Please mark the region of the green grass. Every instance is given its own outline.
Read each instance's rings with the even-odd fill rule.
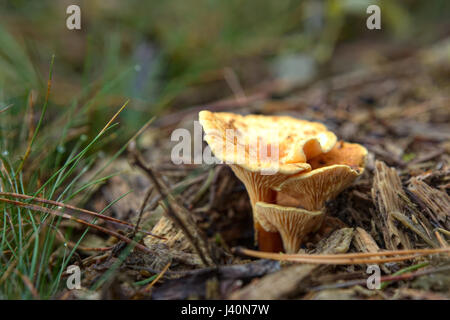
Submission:
[[[65,203],[78,195],[83,195],[82,199],[87,199],[93,186],[103,183],[114,175],[100,176],[106,167],[125,150],[127,143],[111,156],[110,160],[93,174],[91,181],[81,182],[82,176],[90,170],[98,157],[99,149],[94,149],[117,130],[116,116],[125,108],[128,102],[123,105],[116,114],[90,142],[85,134],[68,139],[69,133],[78,119],[73,116],[73,109],[69,109],[68,114],[62,117],[68,120],[63,124],[60,136],[56,139],[48,138],[53,128],[44,122],[49,101],[48,94],[44,100],[39,119],[35,127],[28,125],[27,119],[31,108],[27,106],[28,96],[23,97],[23,104],[15,103],[0,115],[0,191],[37,196]],[[65,239],[70,240],[71,229],[60,229],[61,217],[39,212],[5,203],[0,201],[0,299],[25,299],[36,298],[45,299],[52,298],[62,288],[61,275],[70,263],[77,246],[71,249],[56,241],[57,230],[66,230]],[[49,69],[49,84],[52,84],[52,70],[54,66],[53,57]],[[77,241],[78,246],[88,231],[88,227]],[[101,213],[105,211],[117,201],[123,198],[126,194],[109,204]],[[45,144],[45,155],[38,165],[34,162],[40,159]]]

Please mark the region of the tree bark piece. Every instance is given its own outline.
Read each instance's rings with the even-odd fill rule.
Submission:
[[[450,229],[450,197],[445,193],[441,191],[430,186],[424,182],[416,178],[412,178],[408,187],[408,190],[415,196],[418,201],[420,205],[424,210],[431,218],[435,222],[443,227],[443,228]]]
[[[387,249],[392,250],[396,250],[402,247],[405,249],[411,249],[411,245],[407,235],[398,228],[397,227],[394,221],[393,212],[405,215],[405,207],[402,199],[407,197],[403,190],[401,181],[395,169],[388,167],[383,161],[375,161],[375,173],[372,190],[372,197],[383,221],[382,230],[384,240]]]

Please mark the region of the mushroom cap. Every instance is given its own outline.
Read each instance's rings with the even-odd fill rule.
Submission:
[[[324,210],[314,211],[309,211],[304,209],[284,206],[262,202],[257,202],[255,206],[255,215],[257,218],[260,225],[268,232],[279,232],[282,239],[284,249],[286,253],[297,253],[306,235],[316,231],[321,227],[324,215]]]
[[[337,137],[322,124],[285,116],[242,115],[230,113],[215,113],[208,111],[200,111],[199,120],[205,132],[205,139],[216,157],[229,164],[237,164],[247,170],[254,172],[270,170],[290,175],[309,170],[311,166],[306,161],[322,153],[330,151],[336,143]],[[260,157],[260,148],[267,147],[266,153],[268,159]],[[274,145],[278,154],[272,156],[271,152]],[[234,134],[232,138],[228,135],[227,130],[231,130]]]
[[[326,201],[331,200],[352,183],[357,177],[363,173],[367,155],[367,151],[362,145],[343,142],[339,142],[330,152],[317,156],[309,161],[312,167],[311,171],[294,175],[285,180],[279,185],[273,188],[277,191],[292,197],[298,202],[300,206],[308,210],[317,210],[323,207]]]
[[[364,170],[366,160],[367,156],[367,149],[361,145],[356,143],[350,143],[342,141],[339,141],[329,152],[321,154],[313,158],[308,161],[311,166],[313,170],[324,167],[334,165],[345,165],[350,167],[356,170]]]

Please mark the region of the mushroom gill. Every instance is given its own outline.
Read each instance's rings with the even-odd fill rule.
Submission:
[[[294,198],[298,201],[298,206],[308,210],[319,210],[325,206],[325,202],[334,198],[342,191],[353,183],[355,179],[363,173],[367,154],[367,150],[359,144],[355,144],[344,142],[339,142],[330,152],[322,154],[310,160],[309,163],[312,167],[311,171],[294,175],[285,180],[279,185],[273,188],[276,191]]]
[[[255,206],[255,216],[263,228],[267,231],[280,233],[284,250],[287,253],[297,253],[304,238],[309,234],[316,231],[320,228],[324,217],[323,210],[315,211],[309,211],[304,209],[292,207],[288,207],[275,204],[271,204],[263,202],[257,202]]]
[[[322,154],[310,160],[311,171],[294,175],[285,180],[278,186],[272,189],[277,190],[275,197],[275,204],[257,202],[255,208],[255,216],[264,230],[272,232],[278,231],[281,235],[284,249],[287,253],[297,253],[306,235],[319,229],[323,221],[325,202],[334,198],[343,190],[349,186],[364,170],[367,150],[360,145],[343,142],[339,142],[330,152]]]

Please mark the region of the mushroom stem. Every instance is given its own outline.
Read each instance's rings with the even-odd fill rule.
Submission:
[[[275,231],[276,232],[270,232],[265,230],[259,222],[254,218],[255,237],[260,251],[269,252],[283,252],[283,242],[282,237],[279,232]]]
[[[264,180],[269,179],[277,179],[273,176],[265,176],[258,173],[248,171],[237,165],[231,165],[232,170],[236,175],[244,184],[247,190],[252,207],[254,227],[255,237],[255,242],[258,246],[259,250],[269,252],[281,252],[283,247],[280,235],[277,231],[271,232],[266,231],[261,225],[255,215],[255,206],[256,202],[261,201],[271,203],[275,202],[276,192],[267,187],[264,187]]]
[[[271,252],[278,252],[283,251],[283,247],[282,240],[280,235],[278,231],[272,232],[266,231],[261,225],[255,215],[255,205],[257,201],[273,202],[275,199],[275,192],[268,188],[260,188],[256,187],[253,183],[244,183],[249,195],[253,215],[254,231],[254,240],[260,251]]]
[[[255,214],[255,205],[257,201],[273,202],[275,199],[275,192],[270,189],[259,189],[258,192],[251,192],[251,187],[246,185],[248,192],[252,208],[253,221],[254,225],[254,240],[256,245],[258,245],[259,250],[267,252],[279,252],[283,250],[282,241],[280,235],[277,231],[271,232],[265,230],[258,221],[258,220]]]

